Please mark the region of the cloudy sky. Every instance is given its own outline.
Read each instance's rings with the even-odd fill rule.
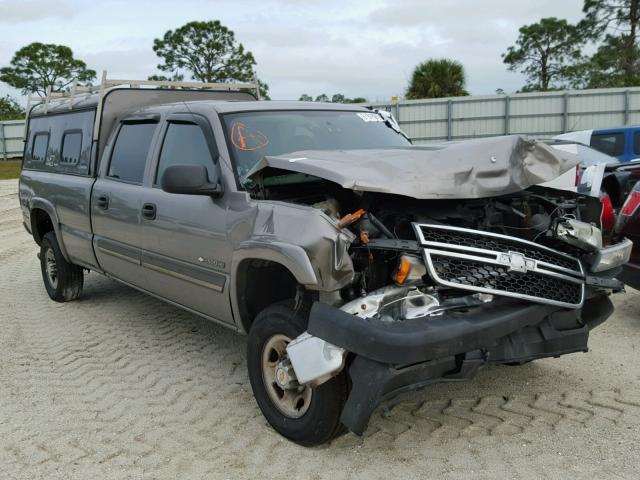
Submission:
[[[466,68],[468,90],[473,94],[493,94],[498,87],[512,93],[524,84],[519,74],[506,71],[499,55],[516,40],[518,27],[546,16],[555,16],[576,22],[581,16],[582,0],[529,0],[525,2],[509,0],[259,0],[254,1],[232,0],[108,0],[98,1],[76,0],[0,0],[0,66],[8,65],[14,52],[21,47],[33,41],[63,44],[72,48],[75,55],[97,71],[107,70],[110,77],[144,78],[156,72],[157,58],[152,50],[153,39],[191,20],[218,19],[236,33],[236,38],[255,54],[259,77],[268,83],[272,99],[297,99],[302,92],[314,95],[340,92],[348,96],[363,96],[372,101],[403,94],[414,65],[428,58],[450,57],[459,60]],[[20,93],[0,83],[0,95]]]

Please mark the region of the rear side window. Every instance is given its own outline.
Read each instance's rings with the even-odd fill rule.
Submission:
[[[159,184],[165,169],[169,166],[177,164],[202,165],[206,167],[210,179],[213,179],[213,161],[204,132],[199,125],[182,123],[169,123],[163,143],[156,175],[155,183]]]
[[[95,115],[95,110],[91,109],[35,116],[30,118],[28,124],[28,137],[23,168],[47,172],[86,176],[90,175],[92,170],[92,138]]]
[[[44,162],[46,158],[47,154],[48,147],[49,141],[49,133],[39,133],[34,136],[32,145],[31,156],[31,160],[34,162]]]
[[[595,149],[612,156],[621,156],[624,152],[624,135],[621,131],[620,133],[613,133],[593,134],[591,138],[590,146]]]
[[[157,123],[138,123],[122,124],[118,133],[116,141],[111,155],[111,159],[107,176],[116,179],[134,183],[142,183],[147,156],[149,151],[153,135],[155,131]]]
[[[66,132],[63,136],[60,163],[68,165],[75,165],[79,162],[82,148],[82,134],[81,130],[76,132]]]

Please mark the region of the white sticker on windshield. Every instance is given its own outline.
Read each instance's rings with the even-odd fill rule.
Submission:
[[[384,120],[379,114],[375,113],[361,112],[356,114],[364,121],[367,122],[383,122]]]

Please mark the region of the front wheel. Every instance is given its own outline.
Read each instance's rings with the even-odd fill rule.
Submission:
[[[269,306],[258,315],[250,328],[247,352],[247,362],[249,378],[255,398],[266,419],[275,430],[285,437],[304,446],[312,446],[322,444],[341,434],[345,429],[340,422],[340,416],[348,394],[347,378],[344,372],[317,387],[300,386],[297,382],[286,351],[287,344],[306,330],[307,319],[305,314],[292,308],[293,301]]]
[[[59,302],[65,302],[77,299],[80,295],[82,291],[84,274],[82,267],[69,263],[64,257],[61,251],[56,237],[54,232],[49,232],[43,236],[41,243],[40,258],[43,281],[48,294],[52,300]]]

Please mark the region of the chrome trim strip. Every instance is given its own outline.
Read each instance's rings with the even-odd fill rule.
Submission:
[[[574,309],[580,308],[584,305],[585,287],[585,283],[574,278],[567,277],[557,274],[553,275],[576,283],[581,284],[580,304],[574,304],[547,299],[523,294],[472,286],[448,281],[441,278],[437,273],[431,257],[431,253],[444,255],[445,256],[465,258],[471,260],[480,261],[486,263],[495,263],[493,262],[488,262],[483,258],[443,251],[439,251],[424,249],[423,253],[429,273],[435,282],[441,285],[453,288],[471,291],[515,298],[562,307]],[[495,262],[497,265],[505,266],[502,264]],[[538,270],[537,273],[544,273]],[[549,274],[547,271],[543,274]]]

